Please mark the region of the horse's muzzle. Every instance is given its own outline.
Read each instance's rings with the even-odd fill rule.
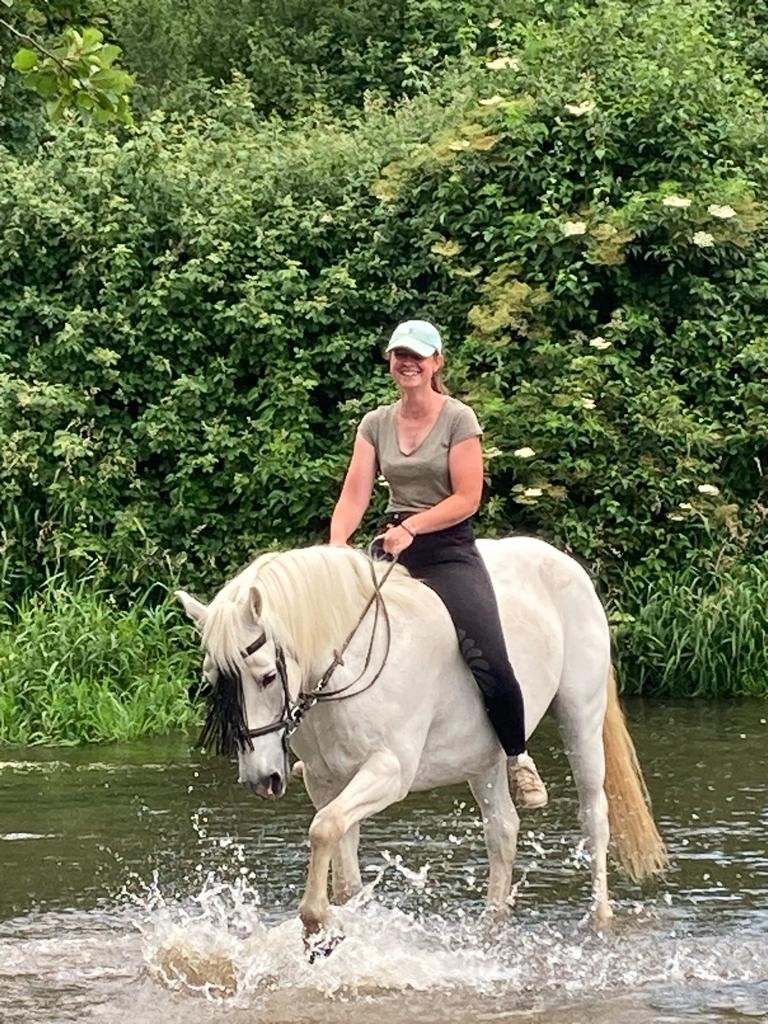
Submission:
[[[283,796],[286,790],[287,782],[285,776],[282,772],[271,772],[273,773],[255,780],[249,778],[242,775],[238,778],[239,783],[243,785],[258,796],[267,799],[277,799]]]

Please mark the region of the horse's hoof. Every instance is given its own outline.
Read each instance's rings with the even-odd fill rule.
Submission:
[[[346,937],[341,934],[334,934],[320,933],[310,937],[305,937],[304,944],[309,963],[313,964],[319,959],[328,957]]]
[[[609,905],[595,910],[592,915],[592,926],[595,932],[600,933],[608,931],[612,927],[613,921],[613,912]]]

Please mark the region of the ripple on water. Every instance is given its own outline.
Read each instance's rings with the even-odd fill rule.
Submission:
[[[638,736],[660,820],[673,856],[665,880],[642,890],[611,873],[618,922],[610,935],[595,937],[582,921],[589,886],[585,852],[578,839],[574,796],[561,755],[538,759],[551,786],[551,807],[528,820],[521,836],[516,915],[510,924],[491,930],[479,917],[487,870],[481,821],[463,793],[420,795],[366,823],[362,847],[366,896],[336,916],[346,938],[330,958],[308,965],[295,912],[305,875],[307,800],[293,789],[278,809],[254,804],[232,786],[229,766],[192,763],[182,747],[103,748],[98,761],[83,763],[94,752],[56,753],[57,760],[0,762],[3,813],[2,873],[6,913],[19,915],[0,922],[0,1023],[73,1024],[82,1020],[102,1024],[311,1024],[476,1024],[710,1024],[768,1018],[768,846],[764,742],[718,746],[718,773],[711,772],[712,742],[725,735],[739,709],[729,705],[721,714],[709,706],[699,725],[694,712],[664,709],[647,715],[654,730]],[[146,884],[159,864],[163,882]],[[113,895],[127,883],[130,899]],[[385,848],[400,854],[384,861]],[[686,743],[668,742],[685,732]]]
[[[43,834],[27,832],[10,832],[12,833],[0,834],[0,841],[19,841],[56,838],[56,835],[52,833]]]

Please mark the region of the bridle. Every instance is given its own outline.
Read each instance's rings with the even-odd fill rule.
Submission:
[[[300,725],[308,712],[317,702],[340,700],[359,695],[369,689],[378,679],[386,663],[391,644],[391,627],[388,611],[380,591],[398,560],[395,555],[381,579],[377,580],[373,560],[369,561],[374,589],[357,621],[338,650],[334,650],[332,660],[314,687],[301,693],[295,701],[291,700],[287,671],[285,653],[281,645],[275,643],[275,669],[282,688],[283,705],[280,718],[267,725],[254,729],[238,729],[239,738],[253,750],[253,739],[283,730],[283,745],[287,747],[287,741]],[[336,669],[344,664],[343,656],[352,641],[370,609],[375,604],[373,624],[364,665],[357,677],[338,691],[325,692]],[[386,626],[386,649],[380,665],[373,678],[357,691],[352,689],[369,669],[378,619],[381,612]],[[265,632],[240,652],[244,660],[261,648],[268,640]]]

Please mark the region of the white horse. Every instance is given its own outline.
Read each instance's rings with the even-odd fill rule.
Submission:
[[[316,810],[309,832],[311,849],[307,887],[299,908],[307,938],[329,925],[328,870],[333,863],[333,899],[343,903],[362,887],[357,854],[360,821],[415,791],[467,781],[482,812],[489,859],[488,906],[498,912],[507,909],[520,820],[509,794],[504,754],[485,712],[480,692],[460,654],[452,621],[437,594],[397,565],[382,583],[387,566],[349,548],[313,547],[261,556],[220,590],[208,607],[181,590],[177,595],[202,632],[210,704],[204,737],[225,753],[237,751],[240,781],[262,797],[282,797],[289,778],[286,735],[302,718],[289,743],[304,763],[304,783]],[[545,543],[528,537],[478,542],[492,578],[511,660],[523,688],[528,736],[549,709],[558,721],[578,793],[581,823],[591,857],[593,920],[599,928],[611,920],[606,864],[610,828],[622,867],[636,880],[661,871],[666,863],[665,849],[650,812],[645,785],[618,702],[611,664],[608,623],[589,577],[577,562]],[[321,677],[324,698],[308,709]]]

